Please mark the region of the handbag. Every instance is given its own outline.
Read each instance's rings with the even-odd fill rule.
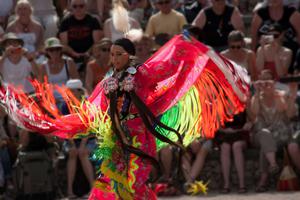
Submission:
[[[299,182],[297,176],[290,163],[289,155],[288,154],[286,148],[284,148],[284,166],[281,173],[279,179],[277,183],[277,190],[280,191],[292,191],[299,190]]]

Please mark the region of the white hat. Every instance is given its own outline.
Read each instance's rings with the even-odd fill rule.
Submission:
[[[70,88],[71,89],[83,89],[81,90],[85,91],[85,87],[84,89],[83,84],[81,80],[79,79],[69,79],[66,83],[66,87]]]
[[[56,48],[61,48],[64,46],[60,43],[62,42],[57,38],[53,37],[49,38],[45,41],[45,49]]]

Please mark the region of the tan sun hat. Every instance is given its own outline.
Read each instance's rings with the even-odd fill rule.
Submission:
[[[24,44],[24,41],[14,33],[10,32],[4,35],[2,40],[1,41],[1,45],[4,47],[6,45],[7,41],[12,40],[14,40],[20,42],[21,46],[25,45]]]
[[[46,39],[44,43],[45,47],[45,49],[56,48],[62,48],[63,46],[58,38],[54,37],[53,37]]]

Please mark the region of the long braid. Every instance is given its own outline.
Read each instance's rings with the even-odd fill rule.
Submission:
[[[184,149],[184,147],[182,145],[182,139],[180,133],[176,130],[172,128],[167,126],[159,121],[150,110],[144,103],[136,94],[134,91],[131,91],[130,94],[132,100],[134,104],[137,108],[140,115],[148,130],[156,137],[162,141],[176,146],[182,149]],[[177,136],[178,137],[179,143],[177,143],[173,142],[173,141],[157,132],[153,126],[153,124],[154,122],[156,125],[161,127],[166,130],[174,132]],[[152,120],[153,123],[152,124],[149,120],[149,117],[151,121]]]
[[[114,132],[117,136],[121,143],[123,150],[127,151],[136,155],[144,159],[146,159],[150,161],[157,169],[158,170],[160,170],[160,167],[158,161],[153,157],[149,155],[137,148],[130,145],[128,141],[127,142],[124,134],[124,130],[122,130],[122,126],[120,124],[119,115],[118,117],[117,110],[117,93],[116,91],[114,92],[109,93],[110,103],[110,115],[112,122],[112,127]]]

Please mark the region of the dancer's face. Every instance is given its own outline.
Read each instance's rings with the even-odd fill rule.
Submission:
[[[123,47],[116,45],[112,45],[111,48],[111,52],[110,50],[111,56],[111,61],[115,69],[118,71],[125,69],[128,65],[129,61],[129,54],[125,51]]]

